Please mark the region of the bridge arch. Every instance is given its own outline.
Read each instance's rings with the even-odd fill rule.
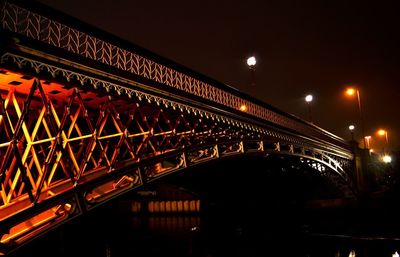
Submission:
[[[145,101],[138,96],[129,98],[115,98],[114,94],[104,95],[100,92],[89,91],[70,78],[58,77],[50,79],[39,73],[34,77],[29,72],[23,73],[9,69],[2,69],[3,88],[8,87],[7,94],[2,95],[1,102],[2,158],[2,214],[7,218],[2,221],[3,226],[2,243],[6,245],[25,242],[26,238],[30,239],[111,199],[174,172],[189,169],[196,165],[224,158],[250,154],[264,155],[274,154],[295,156],[322,164],[330,168],[346,183],[350,183],[346,170],[351,162],[338,152],[332,152],[319,147],[316,141],[314,147],[308,139],[280,129],[249,123],[247,119],[242,119],[236,114],[224,116],[196,107],[188,107],[184,104],[177,104],[173,108],[173,103],[154,101],[150,98]],[[21,62],[24,68],[37,70],[28,62]],[[26,220],[36,225],[25,228]],[[6,56],[6,60],[15,62],[19,60]],[[17,208],[21,216],[13,214]]]
[[[213,209],[217,205],[228,206],[232,212],[245,211],[242,207],[251,204],[270,209],[279,208],[283,206],[302,209],[320,202],[325,204],[341,202],[347,204],[354,200],[351,189],[340,177],[337,173],[327,168],[323,169],[316,163],[305,162],[304,157],[282,154],[252,154],[235,155],[202,163],[193,167],[189,170],[182,170],[159,179],[145,186],[145,190],[149,190],[164,199],[167,194],[163,194],[163,188],[176,188],[177,191],[181,190],[193,192],[197,199],[201,199],[201,205],[200,210],[207,215],[209,208]],[[275,203],[279,199],[280,205],[271,204]],[[146,201],[142,205],[146,211]],[[257,206],[252,206],[251,210],[256,210]],[[217,202],[221,199],[226,202]]]

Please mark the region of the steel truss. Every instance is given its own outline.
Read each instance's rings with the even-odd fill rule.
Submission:
[[[53,19],[36,11],[29,10],[25,7],[3,0],[0,4],[0,28],[23,36],[70,53],[76,54],[86,59],[100,63],[108,67],[126,72],[180,91],[229,108],[237,109],[245,105],[247,113],[253,116],[286,128],[292,129],[300,133],[315,137],[346,148],[347,143],[338,137],[297,120],[292,116],[285,115],[253,102],[240,96],[176,69],[165,64],[161,64],[159,60],[142,55],[130,48],[124,48],[104,38],[98,37],[73,26],[61,22],[57,19]]]
[[[58,71],[64,78],[69,76],[71,82],[62,84],[26,75],[7,69],[0,69],[3,78],[11,77],[0,85],[0,234],[0,252],[7,252],[52,228],[119,195],[171,173],[213,160],[240,154],[285,154],[299,156],[322,163],[349,184],[346,167],[350,162],[345,156],[336,155],[314,147],[308,142],[292,135],[256,126],[237,120],[162,99],[149,97],[141,98],[137,95],[123,96],[114,91],[98,87],[107,83],[79,74],[72,75],[66,70]],[[52,67],[44,64],[35,70],[34,60],[6,58],[22,68],[27,65],[39,73]],[[72,83],[71,76],[93,84],[89,87]]]

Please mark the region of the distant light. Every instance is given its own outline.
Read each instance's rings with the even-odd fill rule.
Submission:
[[[369,140],[373,137],[370,136],[365,136],[365,139]]]
[[[248,111],[247,110],[247,106],[243,104],[243,105],[240,106],[240,110],[244,112]]]
[[[391,156],[387,155],[386,155],[382,157],[382,161],[385,163],[391,163],[392,159]]]
[[[349,88],[346,90],[346,94],[349,96],[353,96],[356,92],[357,91],[353,88]]]
[[[253,56],[252,56],[248,58],[247,60],[247,64],[250,68],[251,67],[255,66],[256,62],[256,58]]]
[[[190,231],[198,231],[199,229],[199,227],[197,226],[193,226],[195,227],[190,228]]]
[[[353,131],[355,128],[355,126],[353,125],[351,125],[348,127],[350,131]]]
[[[392,254],[392,257],[400,257],[397,251],[394,251],[396,252]]]
[[[313,98],[314,97],[310,94],[305,97],[305,101],[308,103],[312,102]]]
[[[378,135],[383,136],[387,133],[386,132],[384,129],[379,129],[377,133]]]
[[[374,152],[374,149],[370,149],[369,152],[372,153]]]
[[[353,250],[351,250],[349,254],[349,257],[356,257],[356,252]]]

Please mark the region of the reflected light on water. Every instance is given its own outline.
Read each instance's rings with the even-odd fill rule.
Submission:
[[[394,251],[396,252],[392,254],[392,257],[399,257],[399,255],[397,251]]]
[[[349,257],[356,257],[356,254],[354,250],[351,250],[349,254]]]

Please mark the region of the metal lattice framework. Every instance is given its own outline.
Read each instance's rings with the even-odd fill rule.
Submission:
[[[313,148],[308,139],[257,126],[164,99],[151,97],[145,94],[133,95],[129,98],[120,97],[117,90],[101,91],[95,88],[108,82],[72,73],[64,69],[58,69],[56,73],[71,81],[65,85],[2,69],[2,81],[8,81],[0,85],[1,94],[0,105],[0,185],[1,243],[6,246],[23,242],[60,223],[70,219],[120,194],[171,173],[205,162],[234,155],[254,153],[263,155],[269,153],[293,155],[323,164],[349,185],[346,168],[350,163],[348,156],[324,150],[316,144]],[[29,68],[40,74],[44,71],[50,71],[55,67],[6,53],[1,60],[3,64]]]
[[[177,89],[213,102],[218,103],[231,108],[237,109],[241,106],[246,106],[248,113],[257,117],[311,136],[315,136],[328,141],[332,141],[332,135],[327,135],[321,131],[294,121],[292,119],[221,89],[169,67],[158,63],[156,61],[136,53],[131,50],[125,49],[99,38],[34,12],[10,3],[3,3],[0,15],[1,19],[1,25],[3,29],[21,34],[29,38],[35,39],[50,45],[101,63]]]
[[[6,253],[52,228],[69,220],[119,195],[177,171],[188,169],[195,165],[223,158],[245,154],[275,154],[296,156],[322,173],[334,178],[351,190],[351,179],[349,175],[353,157],[344,141],[326,131],[293,117],[253,103],[237,95],[127,50],[11,3],[1,2],[0,16],[2,32],[7,33],[7,42],[0,45],[0,253]],[[88,65],[89,60],[137,75],[142,79],[137,79]],[[83,58],[79,61],[65,57],[65,53],[74,53]],[[238,110],[241,104],[248,107],[246,114]],[[177,91],[169,91],[156,85],[164,85]],[[48,51],[47,46],[55,47],[57,51]],[[183,97],[180,92],[188,93]]]

